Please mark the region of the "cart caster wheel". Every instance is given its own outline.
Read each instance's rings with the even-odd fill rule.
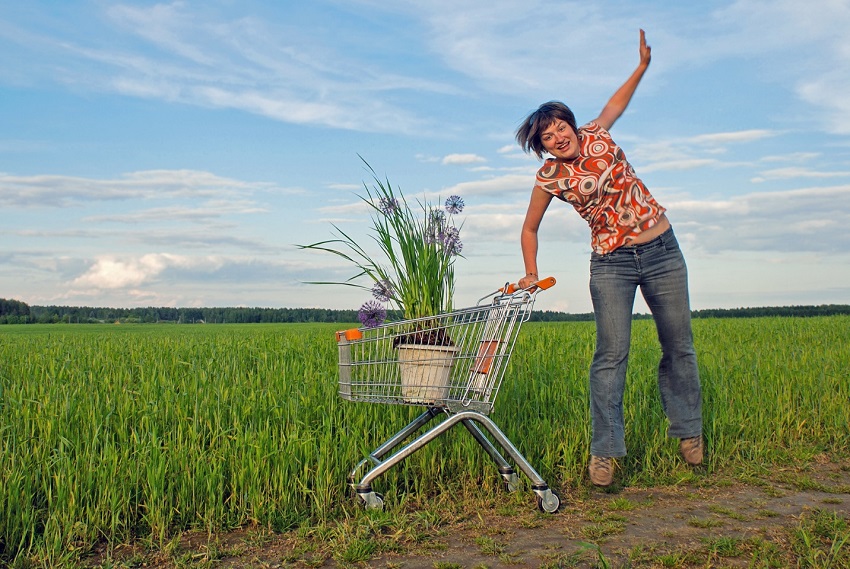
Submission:
[[[542,495],[538,495],[537,499],[538,509],[543,512],[552,514],[558,512],[560,505],[560,499],[557,493],[548,488],[546,491],[542,492]]]
[[[505,492],[506,491],[510,493],[516,491],[519,481],[519,479],[516,473],[512,473],[505,475],[503,473],[503,480]]]
[[[367,493],[358,493],[358,495],[363,501],[365,509],[370,510],[372,509],[377,510],[383,510],[384,500],[381,494],[374,492],[369,492]]]

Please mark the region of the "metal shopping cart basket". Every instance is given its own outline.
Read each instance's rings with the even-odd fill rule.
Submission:
[[[492,409],[521,326],[530,317],[536,294],[555,284],[555,278],[549,277],[526,289],[508,285],[484,297],[474,306],[431,317],[399,321],[372,328],[361,328],[337,332],[339,355],[339,384],[341,397],[350,401],[425,406],[425,411],[360,462],[349,475],[349,482],[367,508],[383,509],[383,497],[372,490],[372,481],[460,422],[496,463],[508,489],[514,490],[518,481],[517,473],[496,447],[500,447],[529,479],[541,510],[552,514],[559,509],[560,499],[492,420],[487,416]],[[400,448],[396,449],[435,418],[446,416],[443,420]],[[482,426],[495,442],[485,436]]]

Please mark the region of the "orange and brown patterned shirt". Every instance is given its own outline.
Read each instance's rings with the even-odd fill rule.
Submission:
[[[549,158],[537,173],[535,189],[539,188],[571,204],[588,223],[591,230],[591,246],[596,253],[607,254],[622,246],[627,245],[639,234],[654,226],[659,220],[666,209],[657,203],[627,160],[621,148],[615,144],[607,130],[593,121],[579,128],[580,155],[575,160],[567,162]]]

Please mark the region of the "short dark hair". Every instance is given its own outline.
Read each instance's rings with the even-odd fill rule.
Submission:
[[[537,157],[542,159],[545,151],[541,139],[541,133],[557,120],[562,120],[568,123],[575,133],[579,133],[574,113],[564,103],[557,101],[551,101],[541,105],[538,109],[526,117],[516,132],[516,140],[525,152],[533,152]]]

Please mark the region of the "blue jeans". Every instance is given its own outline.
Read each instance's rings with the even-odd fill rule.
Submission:
[[[626,455],[623,412],[623,398],[630,343],[632,315],[636,290],[638,286],[653,316],[663,354],[658,369],[658,383],[663,409],[669,421],[668,437],[684,438],[699,436],[702,432],[701,389],[691,325],[686,265],[672,228],[645,244],[621,247],[606,255],[591,254],[590,288],[596,321],[597,344],[590,370],[590,400],[592,424],[591,455],[603,457],[621,457]]]

